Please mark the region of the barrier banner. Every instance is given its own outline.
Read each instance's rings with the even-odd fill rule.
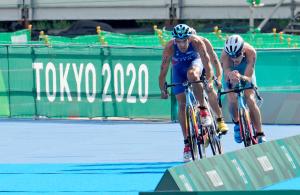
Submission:
[[[1,97],[6,99],[9,94],[10,116],[36,116],[59,117],[86,117],[90,118],[99,117],[159,118],[170,118],[171,105],[169,100],[160,100],[160,91],[158,85],[158,78],[162,49],[156,49],[139,48],[83,47],[14,47],[12,46],[8,48],[8,61],[2,60],[1,67],[5,67],[2,72],[2,78]],[[1,51],[1,55],[6,55],[5,50]],[[0,114],[7,115],[7,111]],[[9,82],[5,80],[9,78]]]
[[[239,190],[243,191],[256,190],[261,190],[266,187],[290,179],[300,177],[300,152],[299,147],[300,139],[300,135],[291,137],[256,145],[233,152],[231,152],[221,155],[213,156],[213,157],[187,163],[167,169],[167,170],[158,184],[155,191],[224,191],[234,191]]]

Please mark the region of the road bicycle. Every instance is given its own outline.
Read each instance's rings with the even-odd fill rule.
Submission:
[[[224,91],[218,90],[218,98],[219,106],[222,107],[221,98],[221,96],[230,93],[235,93],[237,94],[238,102],[238,113],[239,121],[240,131],[245,148],[246,147],[257,144],[258,142],[256,135],[256,129],[254,128],[252,120],[251,121],[249,109],[245,100],[244,93],[245,90],[249,89],[253,89],[255,92],[258,101],[262,102],[262,98],[259,94],[256,86],[255,86],[251,83],[243,84],[240,82],[235,88]]]
[[[208,101],[207,94],[203,90],[204,96],[204,101],[207,108],[212,121],[211,125],[205,126],[202,123],[200,115],[199,103],[195,96],[193,92],[193,88],[192,84],[197,83],[206,84],[207,80],[199,80],[197,81],[188,81],[181,83],[175,83],[169,84],[165,83],[165,89],[179,85],[183,86],[185,90],[184,91],[186,99],[185,109],[186,125],[186,133],[189,147],[190,147],[193,160],[201,159],[206,157],[206,149],[209,143],[213,155],[220,154],[224,151],[223,150],[220,139],[221,135],[217,130],[216,120],[214,119],[212,111]]]

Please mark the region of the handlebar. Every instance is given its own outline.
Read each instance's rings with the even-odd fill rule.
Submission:
[[[206,84],[208,83],[207,79],[200,79],[202,80],[192,81],[186,81],[182,83],[175,83],[167,84],[167,82],[165,82],[164,87],[165,90],[167,90],[167,88],[176,86],[180,85],[185,87],[189,86],[194,83],[202,83]],[[213,79],[216,86],[218,86],[217,78],[214,75]]]
[[[182,83],[175,83],[167,84],[167,82],[165,82],[164,89],[167,90],[167,88],[177,86],[179,85],[187,87],[188,86],[189,86],[194,83],[204,83],[204,81],[202,80],[198,80],[196,81],[186,81]]]
[[[222,92],[219,88],[218,91],[218,102],[220,107],[222,108],[221,97],[222,95],[234,92],[235,93],[240,93],[245,90],[249,89],[253,89],[255,91],[256,97],[259,99],[257,100],[262,100],[261,96],[259,94],[256,85],[255,87],[253,83],[250,83],[250,86],[246,87],[245,86],[241,87],[239,84],[239,86],[229,90],[225,91]]]

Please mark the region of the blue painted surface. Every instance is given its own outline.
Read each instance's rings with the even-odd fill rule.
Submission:
[[[153,191],[166,169],[181,164],[182,159],[183,143],[180,127],[177,123],[126,122],[122,121],[116,122],[85,121],[13,120],[0,119],[0,192],[19,194],[34,194],[39,193],[56,194],[137,194],[141,191]],[[282,126],[267,125],[263,126],[269,140],[292,136],[300,133],[300,126]],[[221,139],[226,152],[240,149],[244,146],[233,142],[233,131],[229,131],[227,135]],[[292,187],[299,186],[299,180],[290,180],[264,189],[300,189]],[[230,124],[230,130],[234,127]]]
[[[1,172],[0,175],[0,192],[10,192],[30,194],[39,193],[65,193],[75,194],[80,193],[97,194],[101,193],[110,194],[136,194],[140,191],[153,191],[153,190],[159,181],[162,175],[167,168],[182,164],[179,162],[168,163],[162,162],[156,163],[135,163],[91,164],[1,164],[0,167]]]
[[[300,178],[295,178],[291,179],[281,182],[280,183],[265,187],[265,188],[262,189],[267,190],[300,190]]]

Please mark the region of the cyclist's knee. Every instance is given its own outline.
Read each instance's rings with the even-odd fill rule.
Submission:
[[[254,107],[256,105],[256,101],[255,100],[252,96],[248,96],[247,98],[246,96],[246,100],[248,107]]]
[[[246,92],[245,90],[245,99],[247,103],[247,105],[251,107],[256,105],[255,97],[253,92],[252,91],[248,91]]]
[[[189,81],[195,81],[200,79],[200,76],[199,71],[198,71],[194,69],[190,69],[187,73],[187,77]]]
[[[252,96],[254,96],[254,91],[251,89],[247,89],[249,90],[245,90],[244,93],[245,97],[248,98]]]
[[[213,87],[207,87],[206,85],[205,89],[208,95],[211,96],[215,95],[216,97],[216,94]]]

